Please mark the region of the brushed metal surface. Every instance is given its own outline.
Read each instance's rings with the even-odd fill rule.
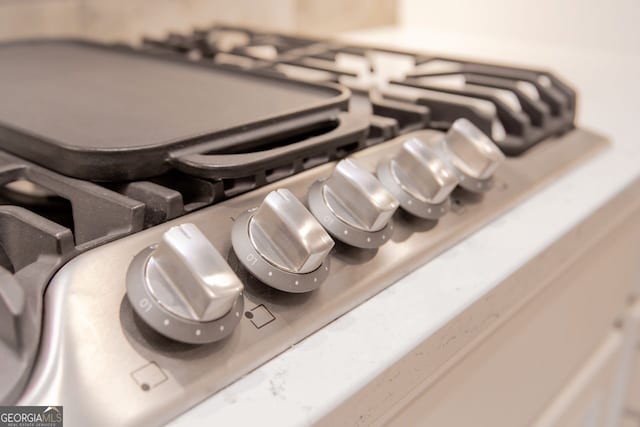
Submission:
[[[278,269],[293,273],[308,273],[318,268],[334,246],[333,240],[301,202],[287,189],[282,188],[270,192],[252,215],[249,221],[249,237],[258,254]]]
[[[268,193],[278,188],[287,188],[304,201],[311,183],[330,175],[334,165],[327,164],[238,197],[90,251],[74,259],[59,271],[47,290],[43,342],[33,378],[21,404],[65,404],[65,418],[71,424],[96,425],[157,425],[170,419],[273,357],[383,289],[503,213],[543,185],[608,145],[604,138],[583,130],[575,130],[555,139],[547,140],[520,157],[507,159],[494,175],[495,187],[483,195],[455,191],[452,212],[437,221],[419,220],[402,212],[396,212],[391,240],[377,250],[363,250],[337,245],[329,256],[331,263],[330,279],[314,292],[303,294],[288,294],[270,288],[253,280],[240,265],[231,248],[230,233],[234,220],[248,209],[259,205]],[[245,285],[245,315],[236,329],[227,339],[210,345],[190,346],[169,341],[146,327],[135,315],[125,296],[125,277],[128,266],[135,254],[159,241],[163,232],[172,226],[188,222],[196,224],[228,261]],[[392,157],[407,136],[359,152],[353,156],[372,171],[382,159]]]
[[[332,174],[324,183],[323,194],[325,203],[338,219],[354,227],[364,231],[378,231],[387,225],[398,206],[398,202],[371,172],[362,167],[355,159],[344,159],[337,164]]]
[[[470,177],[477,180],[485,180],[490,178],[501,163],[506,159],[504,155],[493,141],[492,141],[473,124],[468,120],[463,118],[455,121],[446,134],[444,147],[455,169],[466,177]]]
[[[443,203],[449,196],[458,183],[455,173],[449,166],[441,154],[419,137],[415,137],[406,141],[397,155],[391,161],[391,170],[393,178],[401,188],[419,201],[435,205]],[[444,134],[433,132],[432,135],[436,135],[440,138],[444,139]]]
[[[127,297],[132,307],[144,322],[162,335],[184,343],[201,344],[217,341],[227,336],[236,325],[243,311],[241,307],[243,284],[222,256],[195,224],[185,223],[171,228],[162,235],[159,243],[146,248],[135,256],[128,269],[127,276]]]
[[[206,322],[220,318],[230,311],[234,302],[243,289],[242,284],[223,258],[196,226],[188,223],[170,229],[162,235],[162,240],[149,258],[145,270],[145,281],[151,293],[165,309],[177,315],[193,321]]]
[[[137,314],[141,324],[177,342],[193,344],[206,344],[222,340],[231,333],[239,322],[244,309],[244,298],[240,292],[232,303],[229,311],[220,318],[204,322],[187,318],[167,309],[152,293],[147,285],[146,268],[156,246],[154,245],[135,255],[126,274],[127,288],[127,301],[129,305]]]

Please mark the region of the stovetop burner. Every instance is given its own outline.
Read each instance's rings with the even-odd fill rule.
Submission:
[[[0,55],[14,56],[13,68],[0,70],[0,84],[13,99],[0,108],[0,250],[0,313],[1,401],[55,404],[83,395],[64,411],[73,419],[96,407],[120,406],[133,417],[109,419],[116,424],[166,420],[238,378],[368,298],[505,211],[539,187],[606,144],[601,138],[574,127],[575,93],[552,74],[441,57],[221,26],[187,35],[172,35],[164,40],[146,40],[142,49],[72,41],[32,42],[0,46]],[[75,353],[105,355],[90,361],[112,379],[111,385],[94,394],[86,372],[92,369],[83,358],[66,359]],[[44,71],[34,66],[45,59],[51,67]],[[98,70],[102,79],[87,78]],[[39,85],[25,88],[36,77]]]
[[[462,117],[468,118],[493,139],[508,154],[520,154],[539,141],[572,128],[575,115],[576,94],[568,85],[549,72],[502,66],[421,53],[388,49],[370,46],[355,46],[327,40],[262,32],[240,27],[218,26],[205,30],[198,30],[188,35],[172,34],[163,40],[145,39],[148,49],[156,51],[171,51],[216,63],[232,65],[242,69],[268,70],[293,78],[318,82],[338,82],[368,97],[373,114],[395,119],[402,127],[410,116],[413,123],[419,125],[421,115],[430,128],[447,129],[455,119]],[[424,105],[425,109],[411,108]]]

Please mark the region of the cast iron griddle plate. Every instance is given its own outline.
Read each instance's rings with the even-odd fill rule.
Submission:
[[[207,65],[197,65],[187,61],[140,53],[131,49],[98,45],[76,41],[30,41],[0,45],[0,147],[68,175],[91,179],[94,171],[98,179],[121,178],[157,174],[167,169],[166,160],[169,149],[182,147],[204,140],[210,141],[217,136],[243,131],[307,114],[335,113],[348,97],[344,92],[331,86],[318,86]],[[118,171],[122,166],[139,170],[124,175]]]

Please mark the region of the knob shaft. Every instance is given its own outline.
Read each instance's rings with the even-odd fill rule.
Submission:
[[[444,139],[443,149],[455,171],[462,187],[472,192],[484,192],[491,188],[491,179],[495,171],[504,160],[505,156],[494,142],[472,123],[466,119],[457,119],[447,133]]]
[[[134,258],[127,275],[128,297],[134,309],[153,329],[170,338],[187,343],[203,343],[216,341],[223,338],[231,332],[239,320],[243,305],[242,298],[243,285],[221,255],[200,230],[194,224],[184,224],[171,228],[164,234],[160,243],[144,250]]]
[[[256,209],[245,212],[235,221],[232,232],[232,242],[235,253],[244,266],[259,280],[277,289],[290,292],[306,292],[317,288],[328,275],[329,267],[328,255],[334,245],[334,241],[304,206],[289,190],[279,189],[268,194],[263,203]]]
[[[422,131],[419,137],[415,136],[411,137],[404,142],[395,157],[381,163],[378,168],[378,176],[382,182],[399,201],[403,209],[419,217],[429,219],[437,219],[447,212],[449,205],[449,195],[458,183],[457,176],[440,151],[433,143],[429,143],[424,139],[437,140],[442,140],[442,134],[435,131]]]
[[[325,180],[318,181],[312,185],[309,195],[309,205],[312,212],[325,228],[336,238],[350,245],[363,248],[375,248],[385,243],[391,235],[392,227],[391,218],[399,205],[397,199],[381,184],[379,180],[357,161],[350,159],[344,159],[337,164],[331,176]]]

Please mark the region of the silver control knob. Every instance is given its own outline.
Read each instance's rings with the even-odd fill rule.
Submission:
[[[364,248],[376,248],[387,242],[393,229],[391,218],[399,205],[397,199],[382,185],[378,179],[355,160],[345,159],[337,164],[331,176],[327,179],[315,182],[310,189],[309,196],[309,204],[311,212],[329,232],[335,238],[355,247]]]
[[[484,192],[491,188],[492,176],[498,167],[504,160],[505,156],[492,140],[467,119],[457,119],[445,135],[443,149],[456,172],[461,187],[473,192]]]
[[[329,270],[329,260],[327,256],[334,245],[334,241],[305,207],[289,190],[279,189],[268,194],[259,208],[245,212],[235,220],[232,232],[232,242],[234,250],[240,261],[257,279],[274,288],[288,292],[307,292],[317,288],[327,277]]]
[[[135,311],[148,325],[161,334],[175,340],[187,343],[199,344],[217,341],[227,336],[237,324],[243,311],[243,285],[222,256],[206,237],[195,225],[187,223],[170,228],[162,237],[162,242],[145,249],[134,258],[127,273],[127,295]]]
[[[425,142],[424,138],[432,138],[442,139],[442,134],[435,131],[424,131],[420,133],[420,137],[411,137],[403,143],[397,155],[391,159],[379,164],[377,173],[380,180],[391,193],[400,201],[400,205],[403,209],[416,216],[427,219],[436,219],[447,213],[450,203],[449,196],[458,183],[458,179],[454,171],[436,146]]]

